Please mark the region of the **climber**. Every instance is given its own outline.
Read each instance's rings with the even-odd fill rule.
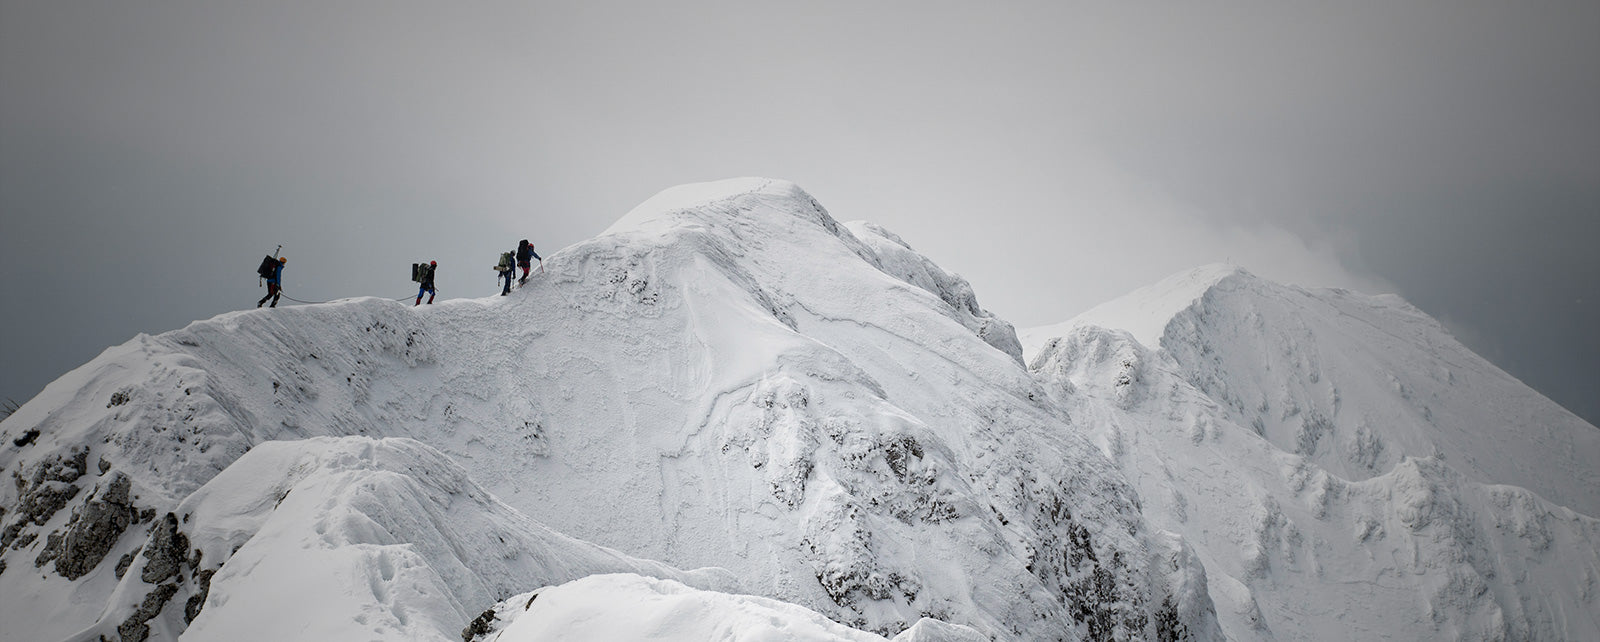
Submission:
[[[519,243],[516,255],[517,261],[523,272],[522,276],[519,280],[519,285],[526,282],[531,266],[531,259],[536,259],[540,261],[541,273],[543,272],[542,259],[534,250],[533,246],[527,239],[523,239]]]
[[[515,275],[515,265],[513,260],[514,252],[505,252],[500,255],[499,261],[495,268],[498,273],[498,278],[504,282],[502,296],[508,295]]]
[[[435,277],[437,266],[437,261],[431,261],[426,265],[415,265],[413,280],[420,283],[419,291],[414,306],[422,304],[422,296],[425,292],[429,295],[427,303],[432,304],[436,293],[435,286]]]
[[[258,273],[265,278],[268,291],[267,295],[258,301],[257,308],[262,307],[269,299],[273,302],[270,307],[275,307],[283,291],[282,286],[282,272],[286,262],[286,258],[278,257],[275,263],[264,262]]]

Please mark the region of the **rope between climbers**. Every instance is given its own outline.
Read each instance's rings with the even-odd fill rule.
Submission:
[[[322,304],[329,303],[332,301],[306,301],[298,299],[285,295],[279,294],[283,298],[295,302],[305,304]],[[405,301],[410,300],[414,297],[409,296],[399,298],[389,299],[395,301]]]

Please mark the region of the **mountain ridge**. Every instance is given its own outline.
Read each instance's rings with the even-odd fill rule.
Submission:
[[[1600,566],[1562,563],[1600,550],[1595,520],[1547,501],[1587,502],[1582,484],[1484,461],[1482,442],[1457,435],[1485,396],[1511,404],[1501,415],[1539,423],[1553,416],[1469,353],[1396,299],[1274,286],[1233,267],[1203,266],[1155,301],[1172,310],[1153,346],[1125,331],[1078,323],[1026,352],[1010,324],[981,308],[970,285],[872,223],[839,223],[793,182],[753,178],[672,188],[632,210],[602,235],[546,256],[547,272],[508,297],[448,301],[418,309],[379,299],[230,313],[109,349],[0,422],[0,467],[18,482],[0,493],[0,616],[45,639],[145,625],[155,636],[228,637],[277,611],[241,596],[310,581],[252,574],[246,569],[285,564],[360,599],[313,615],[329,635],[455,637],[450,619],[483,612],[463,635],[508,642],[524,639],[496,615],[525,611],[539,587],[617,571],[787,602],[871,635],[1003,639],[1268,639],[1330,636],[1341,628],[1417,637],[1584,636],[1600,624],[1565,614],[1594,610]],[[432,517],[373,530],[371,514],[429,515],[428,505],[461,506],[463,523],[523,525],[501,552],[477,539],[468,556],[426,555],[407,572],[348,578],[320,575],[288,541],[315,541],[357,558],[398,542],[448,542]],[[305,512],[320,499],[350,516],[308,533],[296,522],[263,536],[224,511],[185,508],[237,500],[254,521]],[[269,488],[243,488],[275,461],[318,480],[370,480],[297,486],[268,508]],[[559,571],[480,558],[541,559],[541,552],[584,561]],[[1529,474],[1545,493],[1486,481],[1501,473]],[[1587,442],[1576,442],[1562,471],[1583,480]],[[1519,461],[1563,443],[1552,437],[1506,453]],[[376,447],[399,468],[353,464]],[[1368,341],[1397,356],[1421,349],[1423,357],[1362,356]],[[647,579],[626,579],[629,592],[667,590]],[[627,624],[626,604],[595,605]],[[1539,580],[1568,590],[1538,599]],[[1308,309],[1359,313],[1305,319]],[[389,488],[374,496],[335,489]],[[754,605],[710,596],[702,603]],[[1442,371],[1430,351],[1453,359]]]

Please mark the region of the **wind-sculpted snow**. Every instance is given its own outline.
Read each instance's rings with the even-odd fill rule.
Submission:
[[[1596,639],[1600,631],[1600,534],[1596,520],[1553,498],[1581,505],[1592,495],[1600,454],[1592,450],[1596,431],[1461,348],[1428,319],[1393,297],[1366,297],[1342,291],[1312,292],[1265,283],[1246,273],[1206,268],[1149,288],[1132,300],[1113,302],[1085,318],[1030,337],[1032,369],[1078,424],[1095,427],[1094,442],[1118,461],[1144,502],[1143,513],[1154,527],[1181,533],[1203,563],[1224,630],[1231,639]],[[1546,492],[1493,482],[1496,473],[1546,485]],[[1134,334],[1090,321],[1123,320]],[[1139,310],[1168,315],[1163,323],[1138,317]],[[1153,327],[1163,327],[1158,342],[1147,342]]]
[[[730,642],[756,642],[776,639],[794,642],[886,642],[883,637],[844,627],[802,607],[764,598],[696,590],[673,581],[654,579],[628,574],[594,576],[524,594],[499,603],[475,623],[467,642],[528,642],[575,639],[692,642],[715,640]],[[892,642],[986,642],[989,638],[972,629],[925,618],[893,638]]]
[[[601,570],[643,571],[610,562],[548,569],[526,561],[559,544],[541,525],[629,556],[679,568],[722,567],[740,580],[736,592],[789,602],[851,627],[881,635],[942,630],[932,617],[999,639],[1215,639],[1219,633],[1200,558],[1179,538],[1147,526],[1132,486],[1023,366],[1011,327],[980,308],[965,280],[941,270],[884,230],[838,224],[802,190],[781,181],[752,179],[671,190],[629,214],[605,235],[547,256],[544,272],[512,295],[414,308],[378,299],[231,313],[156,337],[142,336],[65,376],[0,426],[7,440],[0,463],[19,482],[0,495],[8,547],[0,558],[0,639],[58,639],[79,630],[124,637],[271,638],[263,613],[307,610],[307,631],[396,637],[454,635],[498,599]],[[411,442],[316,439],[351,436],[414,438]],[[281,595],[284,585],[307,586],[304,595]]]
[[[732,578],[706,571],[686,573],[655,563],[636,560],[554,533],[495,500],[468,479],[465,471],[434,450],[412,440],[347,437],[263,443],[167,513],[145,541],[129,550],[132,558],[98,623],[74,637],[81,639],[173,638],[179,633],[192,640],[295,639],[455,639],[474,606],[506,598],[529,584],[554,584],[600,572],[644,573],[717,590],[733,586]]]

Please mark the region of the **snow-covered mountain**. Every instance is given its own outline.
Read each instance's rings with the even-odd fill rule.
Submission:
[[[511,295],[413,308],[381,299],[230,313],[157,336],[140,336],[67,374],[0,424],[0,466],[14,481],[0,490],[0,640],[119,639],[635,639],[972,640],[1598,637],[1600,433],[1459,346],[1433,321],[1395,298],[1281,287],[1232,268],[1202,267],[1057,326],[1021,334],[980,307],[970,286],[871,223],[839,224],[797,186],[777,180],[741,179],[670,189],[631,211],[602,235],[547,257],[545,272]]]
[[[1179,274],[1055,326],[1023,331],[1032,366],[1051,394],[1121,467],[1138,490],[1151,525],[1182,534],[1204,562],[1223,628],[1232,639],[1600,639],[1600,524],[1592,516],[1600,513],[1600,431],[1462,347],[1438,323],[1396,297],[1282,286],[1229,266],[1214,265]]]

